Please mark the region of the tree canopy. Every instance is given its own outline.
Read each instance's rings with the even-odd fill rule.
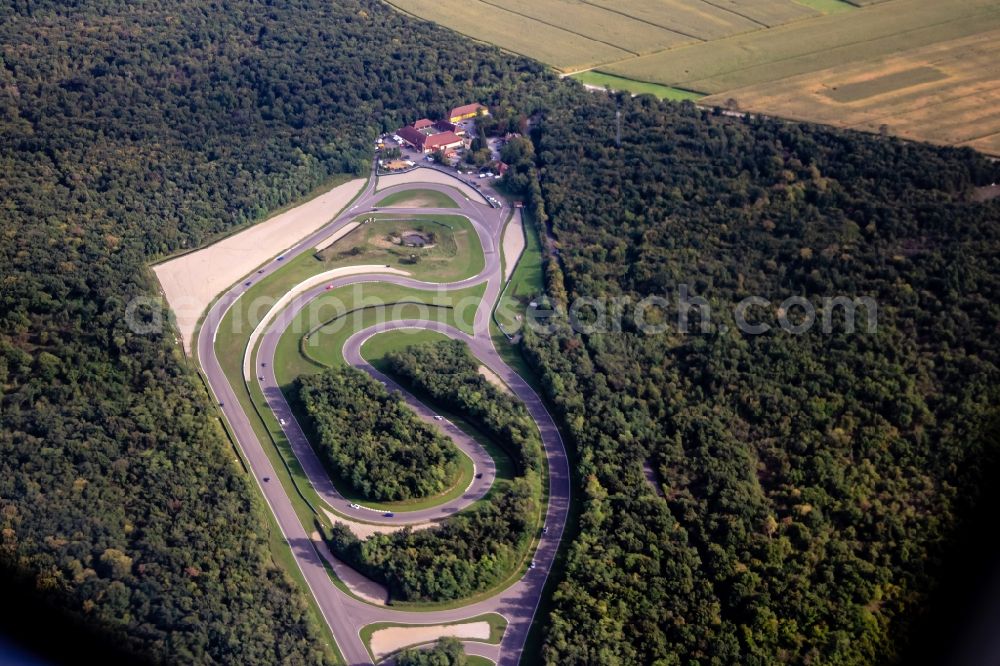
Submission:
[[[390,394],[381,384],[362,372],[349,367],[337,367],[316,375],[304,375],[297,380],[294,393],[308,418],[313,446],[330,471],[349,483],[354,490],[373,500],[387,501],[413,499],[441,493],[456,481],[458,473],[458,451],[450,441],[432,427],[420,421],[397,393]]]
[[[570,313],[580,297],[608,304],[605,326],[573,328],[560,316],[552,334],[525,333],[525,352],[539,370],[580,457],[584,509],[546,634],[545,660],[553,664],[630,663],[871,663],[892,659],[907,640],[906,628],[933,584],[935,562],[998,453],[998,350],[993,341],[1000,326],[1000,203],[972,203],[971,188],[997,179],[998,167],[969,150],[943,149],[780,121],[722,118],[689,105],[666,104],[647,98],[597,96],[571,114],[548,112],[535,133],[537,164],[551,238],[549,288],[559,312]],[[792,295],[820,306],[826,297],[872,298],[877,304],[877,328],[870,330],[861,316],[851,331],[842,310],[834,313],[828,333],[818,324],[799,336],[779,328],[779,304]],[[735,306],[748,295],[767,298],[771,305],[755,307],[752,319],[772,325],[770,332],[752,336],[736,327]],[[686,333],[678,328],[682,287],[711,307],[711,319],[703,330],[697,310]],[[648,313],[666,329],[650,333],[632,305],[651,295],[667,301]],[[578,311],[578,324],[594,324],[600,312],[591,305]],[[616,110],[622,113],[622,142],[616,145]]]
[[[344,524],[336,524],[329,540],[332,551],[361,572],[387,586],[392,598],[407,601],[443,601],[463,598],[486,589],[507,577],[524,560],[540,510],[540,475],[537,466],[523,466],[514,480],[497,479],[484,500],[428,529],[398,531],[388,534],[377,534],[359,541]],[[523,405],[485,380],[478,372],[478,366],[463,343],[450,340],[416,345],[386,355],[391,374],[411,387],[418,397],[465,414],[508,451],[514,460],[528,460],[527,451],[541,451],[540,437]]]
[[[534,106],[551,80],[540,67],[401,14],[374,0],[264,2],[237,0],[222,4],[195,0],[142,2],[19,0],[0,5],[0,371],[0,565],[5,591],[22,590],[46,606],[44,646],[60,626],[50,608],[58,609],[130,654],[162,662],[317,663],[325,659],[315,622],[308,618],[304,597],[275,565],[269,547],[270,525],[198,378],[182,355],[170,330],[139,334],[127,325],[126,307],[140,297],[138,315],[152,321],[164,313],[147,262],[204,243],[296,200],[339,174],[367,174],[374,136],[422,116],[439,117],[461,102],[484,101],[498,110]]]

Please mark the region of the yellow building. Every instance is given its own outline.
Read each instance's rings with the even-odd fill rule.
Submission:
[[[480,116],[485,116],[489,115],[489,111],[487,107],[478,103],[472,103],[452,109],[449,116],[449,121],[454,124],[455,123]]]

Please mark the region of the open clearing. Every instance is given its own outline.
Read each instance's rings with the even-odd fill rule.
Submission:
[[[355,179],[335,187],[320,196],[196,252],[192,252],[153,267],[173,313],[186,351],[190,353],[193,337],[199,318],[216,296],[269,259],[333,219],[364,186],[364,179]]]
[[[988,153],[1000,154],[997,46],[1000,36],[1000,0],[631,0],[627,3],[608,0],[390,0],[400,9],[548,64],[593,88],[609,88],[674,100],[705,98],[702,103],[798,120],[818,122],[940,144],[969,146]]]
[[[472,277],[482,271],[485,265],[485,258],[477,233],[468,219],[461,216],[429,215],[413,216],[392,216],[380,214],[366,217],[364,223],[323,250],[318,256],[329,267],[344,267],[357,264],[382,264],[403,270],[416,278],[433,282],[448,282]]]

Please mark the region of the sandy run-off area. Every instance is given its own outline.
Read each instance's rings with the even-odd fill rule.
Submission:
[[[185,349],[190,353],[198,320],[217,295],[265,262],[332,220],[364,186],[364,179],[356,179],[338,186],[301,205],[277,215],[246,230],[199,250],[162,263],[153,268],[175,317]]]
[[[500,377],[485,365],[480,365],[478,371],[487,381],[506,393],[514,395],[513,393]]]
[[[335,523],[343,523],[358,538],[363,540],[375,534],[386,534],[400,531],[408,527],[413,531],[417,531],[436,526],[436,522],[413,523],[395,525],[368,523],[351,520],[333,512],[323,509],[324,512],[331,521]],[[373,512],[373,517],[379,515],[379,513]]]
[[[392,653],[409,646],[437,641],[440,638],[449,636],[461,639],[469,639],[487,641],[490,636],[490,626],[488,622],[482,621],[469,623],[449,625],[421,626],[396,626],[378,630],[373,633],[370,642],[371,650],[376,659],[380,659]]]
[[[330,565],[336,575],[348,588],[352,593],[370,603],[378,605],[385,605],[388,598],[388,590],[383,586],[369,579],[334,556],[328,546],[319,533],[314,531],[310,536],[321,557]]]
[[[526,244],[523,226],[522,214],[520,210],[516,210],[513,217],[505,229],[502,241],[502,246],[505,265],[504,277],[505,281],[509,281],[519,260],[525,249]]]
[[[382,176],[378,179],[377,191],[402,184],[431,183],[444,185],[455,188],[463,193],[467,198],[480,203],[486,203],[482,194],[462,180],[454,176],[429,168],[419,168],[405,173]]]

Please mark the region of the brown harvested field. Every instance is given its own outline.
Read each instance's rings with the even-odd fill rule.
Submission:
[[[539,60],[565,72],[580,70],[675,48],[684,45],[762,29],[821,13],[794,0],[632,0],[626,3],[615,0],[387,0],[397,9],[511,51]]]
[[[666,28],[702,41],[715,39],[743,32],[759,29],[761,26],[748,18],[721,9],[703,0],[631,0],[627,3],[623,3],[618,0],[590,0],[590,4],[602,7],[648,23]]]
[[[771,27],[817,15],[820,13],[797,2],[766,0],[714,0],[713,5],[730,12],[747,18],[762,26]]]
[[[531,19],[575,33],[589,39],[611,45],[634,55],[651,52],[693,41],[692,38],[671,30],[615,13],[604,8],[575,0],[547,0],[543,3],[536,0],[481,0],[485,3]]]
[[[734,97],[742,108],[783,117],[821,122],[841,127],[877,132],[883,129],[896,136],[948,145],[967,145],[986,152],[1000,154],[1000,79],[997,75],[996,63],[1000,62],[1000,32],[999,28],[984,33],[910,50],[872,62],[851,63],[759,85],[736,89],[703,101],[708,104],[724,104],[727,99]]]
[[[1000,134],[994,134],[965,142],[963,145],[991,155],[1000,156]]]
[[[506,50],[529,56],[563,70],[579,69],[630,57],[632,52],[588,38],[564,28],[544,23],[477,0],[390,0],[390,4],[407,13],[443,25],[475,39],[494,44]]]
[[[762,84],[850,63],[875,62],[903,51],[970,36],[1000,28],[1000,0],[891,0],[864,9],[806,19],[775,28],[737,35],[707,43],[686,46],[601,67],[600,70],[620,76],[711,94],[721,94],[744,87]]]

